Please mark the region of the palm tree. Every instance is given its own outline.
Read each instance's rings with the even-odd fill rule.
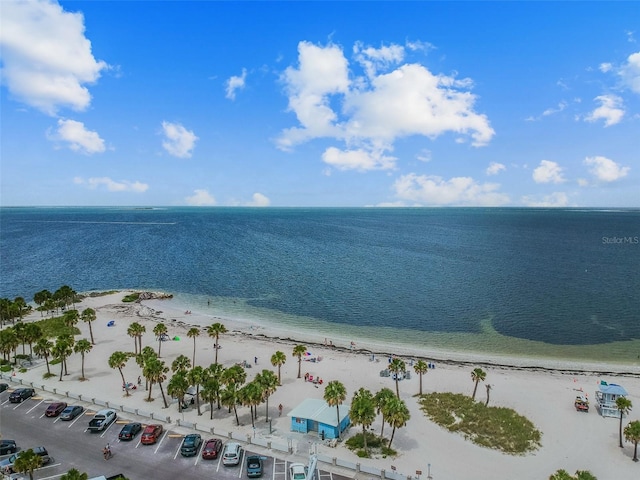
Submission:
[[[28,323],[25,327],[24,335],[26,340],[29,345],[30,349],[30,355],[33,355],[33,351],[32,347],[33,343],[38,341],[43,335],[41,327],[36,323]]]
[[[63,320],[66,326],[70,328],[70,329],[75,326],[78,322],[80,318],[80,315],[78,311],[74,309],[65,312],[63,316]]]
[[[240,401],[240,390],[237,384],[233,383],[229,383],[221,392],[221,401],[223,405],[229,409],[229,412],[233,411],[236,419],[237,426],[240,425],[238,416],[237,411],[237,405]]]
[[[279,351],[277,351],[272,355],[271,359],[271,363],[274,367],[277,366],[278,368],[278,385],[282,385],[281,382],[281,366],[285,364],[286,362],[286,356],[283,352]]]
[[[204,380],[205,372],[203,367],[199,366],[195,366],[186,373],[186,377],[189,383],[195,387],[196,389],[195,399],[198,413],[198,415],[201,415],[200,406],[200,394],[199,396],[200,387]]]
[[[144,373],[145,365],[151,361],[157,359],[158,357],[154,349],[149,346],[145,346],[139,354],[132,354],[135,358],[136,364],[140,367],[142,375],[145,376],[145,390],[148,390],[150,387],[149,383],[149,379]]]
[[[207,369],[207,374],[202,386],[201,395],[204,401],[208,402],[210,406],[210,419],[213,419],[213,402],[217,400],[218,408],[219,410],[220,406],[221,376],[224,369],[221,364],[211,364]]]
[[[475,400],[476,391],[477,391],[478,384],[480,381],[484,381],[486,378],[486,373],[480,368],[475,368],[471,373],[471,378],[475,383],[473,392],[472,396],[472,400]]]
[[[5,360],[10,361],[11,353],[15,351],[19,345],[19,341],[14,329],[10,327],[0,330],[0,349],[2,353]]]
[[[192,363],[195,367],[196,344],[196,337],[200,336],[200,331],[198,327],[193,327],[188,330],[187,335],[189,338],[193,338],[193,352]]]
[[[298,358],[298,374],[297,379],[301,378],[301,366],[302,356],[306,353],[307,349],[308,348],[304,345],[299,345],[301,344],[294,346],[292,354],[293,354],[293,356]]]
[[[46,338],[40,338],[34,347],[34,352],[39,356],[45,358],[47,369],[47,375],[49,376],[51,375],[49,361],[49,357],[52,353],[54,345],[51,341]]]
[[[340,438],[341,433],[340,424],[340,417],[339,406],[343,403],[346,398],[346,388],[341,382],[333,380],[335,381],[331,381],[326,385],[323,397],[329,406],[335,406],[337,414],[337,423],[338,437]]]
[[[80,352],[82,361],[81,362],[81,375],[80,380],[86,380],[85,376],[84,369],[85,354],[91,351],[93,347],[92,343],[85,339],[81,339],[75,344],[74,349],[75,354]]]
[[[387,418],[388,422],[393,428],[391,437],[388,444],[388,448],[391,448],[391,444],[395,434],[396,429],[405,426],[410,417],[409,411],[404,401],[399,398],[391,398],[386,406],[387,410]]]
[[[631,400],[623,396],[621,396],[616,399],[616,407],[620,413],[619,436],[619,444],[620,448],[623,448],[623,437],[622,432],[623,434],[622,421],[624,415],[628,415],[632,408],[632,404]]]
[[[252,422],[252,426],[255,427],[254,419],[257,418],[257,406],[262,402],[263,398],[263,390],[261,385],[257,381],[253,381],[245,385],[240,391],[240,399],[243,405],[250,407],[250,413]]]
[[[127,329],[127,333],[134,341],[134,354],[137,355],[138,353],[138,345],[137,336],[136,325],[140,325],[140,324],[136,322],[132,322]]]
[[[142,351],[143,350],[142,343],[142,338],[144,334],[145,332],[146,334],[146,327],[138,322],[134,322],[130,325],[134,327],[134,332],[138,342],[138,351]]]
[[[176,357],[172,363],[171,370],[174,372],[181,372],[181,371],[185,372],[189,370],[192,366],[191,361],[186,356],[182,354]]]
[[[149,392],[147,401],[152,401],[151,397],[152,387],[154,383],[158,383],[162,395],[165,408],[169,408],[167,402],[162,386],[162,382],[166,380],[169,369],[161,359],[157,358],[150,358],[145,363],[143,371],[144,376],[149,380]]]
[[[354,395],[351,404],[349,416],[352,422],[356,425],[362,425],[363,442],[365,454],[367,451],[367,428],[369,428],[375,419],[376,415],[374,398],[372,394],[368,389],[360,388]]]
[[[215,342],[214,346],[215,352],[215,364],[219,363],[218,362],[218,351],[220,347],[219,342],[219,338],[221,334],[227,333],[226,327],[221,323],[215,323],[206,328],[206,330],[209,337],[215,338]]]
[[[36,293],[33,298],[34,302],[38,305],[38,309],[41,313],[41,317],[43,316],[42,311],[43,313],[43,309],[42,306],[45,302],[46,301],[51,299],[52,295],[48,290],[43,290],[41,291]]]
[[[67,359],[73,352],[73,348],[75,344],[75,339],[72,334],[63,334],[58,337],[58,341],[65,341],[68,346],[68,350],[66,355],[62,359],[62,363],[64,367],[64,375],[68,375],[67,364]]]
[[[178,399],[178,411],[182,413],[182,405],[184,400],[184,396],[187,392],[189,387],[189,383],[186,377],[186,371],[177,371],[171,378],[167,386],[167,393],[173,397]]]
[[[29,449],[26,451],[21,452],[16,459],[13,465],[13,470],[19,473],[28,473],[30,480],[33,480],[33,472],[37,469],[41,467],[43,461],[42,457],[34,452],[33,449]]]
[[[419,394],[421,397],[423,393],[422,384],[423,375],[427,373],[428,373],[428,364],[423,360],[418,360],[414,365],[414,372],[419,375]]]
[[[74,468],[70,470],[65,474],[60,477],[60,480],[88,480],[88,474],[79,472],[77,469]]]
[[[62,381],[66,359],[72,352],[72,348],[71,344],[65,336],[59,336],[52,350],[52,354],[55,359],[59,360],[61,365],[59,381]]]
[[[159,343],[158,350],[158,357],[160,357],[161,347],[164,335],[166,335],[168,331],[166,325],[163,323],[158,323],[153,329],[153,333],[155,334],[157,338]]]
[[[486,389],[486,395],[487,393],[486,399],[485,406],[489,406],[488,405],[490,397],[490,390],[492,389],[492,385],[491,384],[487,384],[485,385]]]
[[[396,390],[396,394],[398,398],[400,397],[399,392],[399,379],[400,375],[404,375],[406,371],[406,365],[405,361],[401,359],[396,357],[397,358],[393,358],[388,367],[389,371],[394,374],[395,380]]]
[[[118,369],[120,373],[122,381],[122,384],[125,388],[126,396],[130,396],[127,386],[128,385],[126,381],[122,370],[131,356],[131,354],[124,352],[120,351],[116,351],[109,357],[108,361],[109,367],[114,369]]]
[[[89,327],[90,332],[91,344],[95,346],[95,343],[92,328],[92,322],[96,320],[97,316],[95,310],[91,308],[87,308],[82,311],[81,316],[82,321],[87,323]]]
[[[270,396],[276,391],[278,384],[278,379],[274,372],[264,369],[260,374],[256,375],[255,381],[258,383],[261,388],[263,397],[266,403],[266,408],[265,412],[266,422],[270,421],[269,420],[268,415],[268,401]]]
[[[386,420],[386,405],[390,398],[397,398],[394,392],[390,389],[385,387],[376,393],[374,397],[374,402],[377,412],[382,415],[382,425],[381,430],[380,437],[383,437],[383,433]]]
[[[624,429],[625,440],[634,443],[634,455],[632,460],[635,462],[638,462],[637,450],[638,448],[638,443],[640,443],[640,420],[630,422]]]

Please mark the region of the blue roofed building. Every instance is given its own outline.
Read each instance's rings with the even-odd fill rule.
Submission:
[[[596,391],[596,398],[598,410],[603,417],[609,416],[619,418],[620,412],[616,405],[617,398],[626,396],[627,392],[623,387],[617,384],[609,383],[601,381],[598,391]]]
[[[338,406],[339,418],[340,419],[338,424],[338,414],[335,406],[329,406],[324,400],[318,399],[306,399],[287,414],[291,419],[291,431],[303,433],[317,432],[320,437],[324,439],[331,439],[338,438],[340,434],[350,425],[350,420],[349,415],[350,405],[342,404]]]

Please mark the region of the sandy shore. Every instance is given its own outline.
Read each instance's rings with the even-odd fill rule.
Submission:
[[[321,444],[318,450],[329,455],[389,470],[393,464],[400,473],[413,476],[420,469],[425,477],[428,463],[434,479],[544,479],[561,467],[572,473],[579,469],[588,470],[602,480],[613,478],[624,480],[640,479],[640,464],[632,463],[633,445],[627,442],[622,450],[618,445],[618,419],[600,417],[594,407],[586,415],[574,411],[573,400],[581,390],[593,401],[600,380],[624,385],[635,408],[623,423],[640,418],[640,375],[629,366],[559,363],[533,367],[514,359],[506,364],[502,358],[446,357],[445,353],[397,351],[393,345],[363,345],[356,339],[326,339],[335,346],[324,345],[324,338],[309,336],[297,339],[295,332],[279,331],[237,320],[208,317],[172,310],[168,301],[152,300],[137,304],[122,304],[123,292],[105,296],[86,298],[76,309],[94,308],[98,315],[93,327],[96,344],[85,360],[86,381],[80,381],[81,356],[73,355],[68,361],[69,374],[60,383],[57,376],[43,381],[44,363],[16,376],[23,379],[107,400],[122,396],[119,372],[108,368],[107,358],[116,350],[133,351],[133,339],[126,334],[130,322],[138,321],[147,327],[142,346],[159,346],[151,330],[157,321],[167,324],[171,338],[180,337],[179,341],[162,342],[161,354],[168,366],[179,353],[192,357],[194,341],[185,335],[190,326],[206,326],[216,321],[223,323],[229,331],[220,338],[219,362],[226,367],[246,360],[254,367],[247,370],[248,382],[262,369],[276,370],[269,362],[276,350],[286,353],[287,359],[281,370],[282,386],[269,398],[270,415],[273,419],[271,437],[308,444],[313,437],[291,433],[286,413],[306,398],[322,398],[324,389],[297,378],[298,362],[291,352],[295,344],[303,344],[323,360],[315,363],[303,361],[302,372],[321,377],[326,382],[337,379],[347,387],[347,404],[358,387],[364,387],[375,393],[384,387],[395,388],[393,380],[378,375],[388,361],[386,354],[397,354],[409,360],[416,357],[437,358],[436,367],[423,377],[423,392],[456,392],[470,395],[473,389],[470,372],[477,365],[487,372],[486,382],[492,385],[490,405],[509,407],[530,419],[542,433],[542,448],[526,456],[512,456],[478,446],[434,424],[419,410],[415,396],[419,390],[419,376],[400,382],[400,393],[410,410],[411,418],[406,427],[397,430],[392,447],[399,452],[396,458],[361,459],[340,444],[335,450]],[[241,426],[236,426],[235,418],[224,409],[214,412],[214,420],[210,422],[208,410],[201,417],[193,410],[184,413],[184,420],[200,424],[209,422],[217,428],[254,435],[248,408],[238,407]],[[175,402],[167,411],[156,385],[153,402],[147,403],[144,388],[121,398],[122,404],[180,419]],[[214,359],[213,340],[203,332],[196,340],[196,363],[207,367]],[[135,382],[141,371],[131,359],[124,370],[127,381]],[[256,435],[269,435],[262,404],[259,408]],[[80,321],[81,338],[89,338],[88,326]],[[485,389],[480,387],[476,398],[485,399]],[[278,416],[277,404],[285,406],[283,416]],[[379,417],[372,427],[379,433],[381,425]],[[360,427],[349,429],[349,436],[361,431]],[[379,362],[371,361],[371,352],[375,352]],[[29,318],[38,319],[41,315],[35,311]],[[58,366],[52,366],[52,373],[59,373]],[[116,326],[106,327],[112,319]]]

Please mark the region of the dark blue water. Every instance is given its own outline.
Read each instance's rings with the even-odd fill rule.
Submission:
[[[640,339],[640,210],[619,211],[535,209],[306,209],[182,208],[151,209],[97,208],[4,208],[0,210],[0,297],[32,299],[35,292],[68,284],[77,291],[120,289],[151,289],[209,297],[243,299],[248,306],[350,326],[375,327],[390,326],[414,332],[481,333],[483,321],[490,319],[492,327],[504,336],[560,345],[587,345]]]

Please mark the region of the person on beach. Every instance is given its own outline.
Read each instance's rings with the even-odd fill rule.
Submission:
[[[281,404],[280,403],[278,407],[279,415],[280,417],[282,414],[283,409],[283,405]]]
[[[257,366],[257,364],[258,359],[256,355],[254,358],[254,362]]]

